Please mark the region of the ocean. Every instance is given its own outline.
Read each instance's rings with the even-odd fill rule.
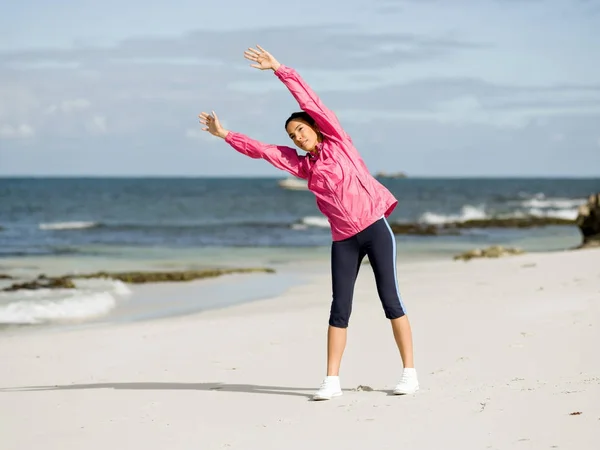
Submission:
[[[318,210],[312,194],[308,191],[283,189],[278,184],[279,178],[0,178],[0,272],[22,278],[99,270],[143,270],[215,267],[286,266],[317,259],[327,261],[331,240],[328,223]],[[528,215],[574,219],[578,208],[591,193],[600,191],[600,179],[525,179],[391,178],[381,180],[400,201],[389,221],[394,222],[438,223],[497,217],[518,217]],[[106,315],[118,305],[120,296],[126,296],[130,288],[121,283],[90,281],[73,292],[41,291],[0,293],[0,324],[32,324],[74,319],[81,320]],[[573,226],[550,226],[530,229],[471,229],[459,236],[397,236],[399,263],[428,258],[448,258],[461,251],[494,244],[518,246],[527,251],[561,250],[580,243],[579,230]],[[10,284],[8,280],[0,280],[0,287]]]

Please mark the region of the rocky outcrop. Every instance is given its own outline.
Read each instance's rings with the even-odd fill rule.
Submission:
[[[78,278],[109,278],[122,281],[128,283],[135,284],[157,282],[174,282],[189,281],[198,279],[215,277],[228,274],[241,273],[253,273],[257,272],[270,273],[274,273],[274,269],[264,268],[234,268],[230,269],[211,269],[167,272],[153,272],[155,271],[142,272],[138,271],[134,272],[120,272],[116,273],[104,272],[99,272],[75,276]]]
[[[390,226],[394,234],[418,235],[431,236],[437,235],[460,234],[459,230],[454,230],[441,228],[435,225],[430,224],[414,223],[391,223]]]
[[[7,279],[13,279],[13,277],[9,275],[5,274],[1,274],[0,272],[0,280]]]
[[[458,255],[455,255],[453,259],[456,260],[462,260],[467,261],[473,258],[497,258],[506,256],[523,254],[525,252],[519,248],[514,248],[498,246],[492,246],[487,248],[483,249],[478,248],[473,250],[468,251]]]
[[[463,221],[450,222],[442,224],[404,223],[400,222],[392,223],[390,225],[394,234],[421,235],[435,236],[436,235],[456,235],[461,234],[461,230],[470,229],[501,228],[531,228],[549,226],[576,226],[575,220],[549,217],[526,216],[528,217],[475,219]]]
[[[582,235],[582,242],[578,248],[600,247],[600,193],[590,195],[586,204],[579,206],[578,215],[576,219],[576,223]]]
[[[22,290],[51,289],[70,289],[75,288],[73,281],[67,277],[46,278],[45,276],[39,276],[36,280],[20,283],[15,283],[1,290],[7,292]]]
[[[144,272],[140,271],[130,272],[98,272],[86,274],[80,274],[66,275],[55,277],[47,277],[41,274],[37,279],[22,283],[15,283],[1,290],[6,292],[24,289],[30,290],[37,289],[59,289],[57,288],[69,289],[76,288],[73,280],[77,279],[106,278],[118,280],[132,284],[167,282],[179,282],[205,278],[210,278],[228,274],[241,273],[254,273],[258,272],[267,273],[274,273],[275,271],[269,268],[233,268],[229,269],[211,269],[167,272],[151,271]]]
[[[455,222],[444,224],[444,228],[470,229],[468,228],[531,228],[556,225],[575,225],[575,221],[561,218],[551,217],[525,216],[527,217],[501,218],[475,219],[459,222]]]

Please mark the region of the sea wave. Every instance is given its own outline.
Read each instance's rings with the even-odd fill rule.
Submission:
[[[557,218],[571,220],[575,220],[578,214],[578,208],[586,202],[585,198],[548,197],[544,193],[537,193],[526,198],[518,204],[521,208],[517,212],[536,217]]]
[[[210,233],[215,230],[232,229],[291,229],[296,230],[319,229],[327,229],[331,226],[325,216],[306,216],[298,219],[280,218],[256,219],[230,217],[195,221],[131,221],[69,221],[40,223],[39,228],[46,231],[65,232],[69,231],[83,233],[142,232],[146,234],[163,234],[167,235],[194,232]],[[541,217],[574,220],[577,216],[579,206],[585,203],[585,198],[548,197],[542,192],[530,194],[521,193],[517,196],[498,202],[493,202],[486,204],[465,204],[458,211],[450,213],[432,210],[428,210],[419,215],[416,221],[421,223],[439,225],[451,222],[461,222],[471,220],[481,220],[497,218]]]
[[[69,222],[39,223],[38,228],[42,230],[57,231],[84,230],[105,229],[111,231],[137,231],[165,230],[206,229],[220,227],[285,227],[289,225],[289,222],[279,221],[234,220],[218,220],[202,222],[162,222],[158,221],[154,222],[102,222],[98,221],[80,222]]]
[[[292,224],[292,228],[298,230],[304,230],[310,227],[319,228],[331,228],[328,219],[324,216],[307,216],[302,218],[299,222]]]
[[[9,257],[32,256],[62,255],[70,255],[80,253],[80,250],[74,247],[64,247],[50,246],[41,248],[37,247],[24,248],[20,246],[18,247],[4,247],[0,248],[0,257]]]
[[[571,198],[564,198],[560,197],[552,198],[553,197],[547,198],[543,193],[539,193],[521,202],[520,201],[521,206],[528,208],[541,209],[550,209],[569,210],[575,209],[586,202],[586,199],[579,198],[575,199]]]
[[[464,205],[458,214],[443,214],[432,212],[426,212],[420,216],[418,222],[434,225],[441,225],[445,223],[456,222],[461,222],[469,220],[484,219],[488,218],[488,217],[485,211],[485,206],[480,206]]]
[[[26,325],[65,322],[79,322],[103,316],[115,308],[119,300],[129,295],[131,291],[124,283],[118,280],[109,280],[97,279],[83,280],[73,279],[77,289],[48,289],[28,290],[0,293],[0,324],[9,325]]]
[[[100,225],[98,222],[90,221],[69,221],[65,222],[59,222],[41,223],[38,225],[39,229],[44,230],[65,230],[84,229],[97,227]]]
[[[458,213],[452,214],[446,214],[435,212],[426,212],[419,217],[418,222],[433,225],[442,225],[448,223],[463,222],[471,220],[503,219],[520,218],[530,217],[575,220],[578,214],[578,206],[583,202],[570,199],[531,199],[521,202],[521,206],[515,208],[510,211],[500,212],[490,212],[488,207],[484,205],[475,206],[471,205],[464,205]]]

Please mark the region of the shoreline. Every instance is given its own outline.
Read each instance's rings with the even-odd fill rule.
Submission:
[[[125,283],[130,293],[117,299],[116,306],[108,312],[98,317],[90,317],[79,320],[50,321],[46,323],[18,324],[8,324],[0,325],[0,335],[45,332],[59,332],[63,330],[78,330],[139,322],[153,321],[199,314],[209,311],[276,297],[283,294],[292,287],[306,283],[310,276],[308,271],[296,274],[285,268],[280,267],[273,273],[228,274],[212,278],[185,281],[163,282],[152,282],[137,284]]]
[[[115,306],[106,313],[96,317],[90,317],[79,320],[52,320],[46,323],[8,323],[0,325],[0,334],[49,330],[65,328],[83,328],[106,323],[152,320],[182,315],[193,315],[197,313],[277,296],[296,285],[307,282],[315,269],[330,275],[327,248],[319,248],[315,253],[303,248],[304,253],[296,260],[289,256],[285,259],[280,251],[265,254],[257,261],[276,272],[265,277],[258,273],[243,276],[228,274],[194,281],[150,282],[137,285],[125,283],[125,289],[130,290],[130,294],[115,297]],[[425,264],[448,261],[452,261],[451,252],[441,252],[439,248],[434,254],[419,253],[415,254],[401,248],[397,257],[398,270],[421,263]],[[154,266],[151,271],[169,271],[188,270],[192,267],[205,269],[209,267],[204,261],[192,264],[184,259],[178,264],[173,261],[162,261],[156,260],[145,267]],[[561,248],[557,250],[525,252],[531,255],[562,252],[585,251],[586,249]],[[226,298],[226,300],[210,300],[199,303],[192,295],[204,298]],[[152,291],[161,292],[163,297],[177,298],[177,302],[164,301]],[[0,287],[8,285],[17,280],[0,280]],[[131,262],[125,262],[121,269],[132,270]],[[225,268],[232,263],[230,259],[217,267]],[[86,272],[95,268],[84,266],[78,273]],[[26,292],[22,291],[26,296],[36,291]],[[249,264],[250,258],[246,257],[244,262]],[[51,261],[50,257],[41,260]],[[27,301],[36,300],[30,297]],[[78,272],[70,270],[71,274]],[[161,309],[156,305],[163,305]],[[0,297],[0,309],[2,304]]]

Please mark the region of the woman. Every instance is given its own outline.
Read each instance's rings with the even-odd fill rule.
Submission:
[[[397,394],[413,394],[420,388],[413,360],[412,332],[398,288],[396,273],[396,240],[386,219],[399,203],[390,192],[371,175],[348,134],[344,131],[334,113],[327,108],[294,69],[281,64],[268,52],[258,46],[244,51],[245,58],[255,63],[250,66],[262,70],[271,70],[286,86],[299,104],[302,111],[292,114],[285,123],[285,129],[295,145],[307,154],[299,155],[293,148],[262,143],[242,134],[226,130],[222,127],[216,114],[201,113],[199,117],[204,130],[223,139],[237,151],[252,158],[262,158],[278,168],[308,181],[308,188],[314,193],[319,210],[328,218],[332,233],[331,262],[333,295],[329,319],[327,353],[327,374],[313,400],[327,400],[342,394],[339,373],[342,356],[346,345],[347,329],[351,312],[354,286],[362,260],[367,254],[375,276],[378,293],[386,316],[391,322],[394,337],[400,353],[403,365],[402,377],[393,392]]]

